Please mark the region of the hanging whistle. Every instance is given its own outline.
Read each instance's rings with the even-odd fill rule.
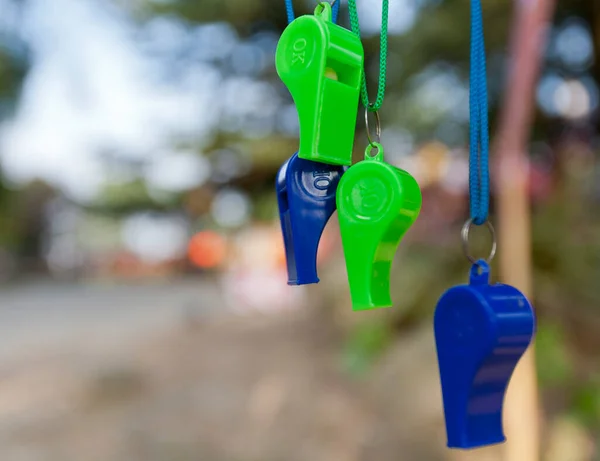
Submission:
[[[502,409],[505,392],[514,369],[530,343],[534,334],[535,320],[533,309],[523,294],[512,286],[501,284],[489,285],[490,267],[483,259],[472,264],[469,284],[454,287],[445,292],[439,301],[435,312],[434,325],[448,442],[448,447],[466,449],[504,442],[505,438],[502,425]]]
[[[304,159],[337,165],[351,165],[353,144],[364,58],[364,52],[360,39],[350,31],[331,22],[331,5],[327,2],[322,2],[316,7],[314,15],[304,15],[292,21],[284,31],[278,43],[276,53],[276,67],[278,74],[291,93],[298,112],[300,132],[298,157]]]
[[[348,167],[323,164],[302,159],[295,153],[279,170],[276,185],[280,219],[284,241],[289,285],[301,285],[319,282],[316,265],[318,245],[323,231],[329,219],[336,208],[336,202],[335,195],[340,177]]]
[[[390,285],[390,273],[392,261],[400,240],[416,219],[420,211],[422,199],[418,184],[410,174],[383,161],[383,147],[377,143],[372,143],[366,148],[364,160],[349,168],[340,181],[337,192],[337,203],[341,234],[348,276],[353,309],[360,310],[391,306]],[[379,149],[375,156],[369,155],[373,148]]]

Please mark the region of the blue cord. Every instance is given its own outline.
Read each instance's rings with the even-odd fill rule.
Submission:
[[[295,18],[293,4],[293,0],[284,0],[285,4],[288,21],[290,24]],[[341,3],[341,0],[337,0],[333,5],[332,10],[332,22],[336,23],[337,21],[340,3]]]
[[[480,0],[471,0],[471,34],[470,57],[470,86],[469,93],[470,115],[470,142],[469,165],[469,180],[470,214],[473,221],[476,225],[481,225],[488,219],[490,186],[489,175],[489,147],[488,104],[486,69],[486,62],[483,27],[482,10]]]

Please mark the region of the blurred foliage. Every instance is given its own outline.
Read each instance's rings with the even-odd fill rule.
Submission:
[[[595,378],[583,383],[574,393],[573,410],[572,410],[583,423],[595,430],[600,430],[600,376],[596,376]]]
[[[0,175],[0,247],[9,248],[13,248],[17,243],[19,239],[18,224],[16,217],[15,208],[14,204],[15,200],[16,192],[6,187],[2,181],[2,177]]]
[[[538,378],[542,387],[558,386],[567,384],[569,380],[573,378],[574,374],[574,365],[567,351],[567,342],[562,328],[560,324],[554,324],[543,322],[539,322],[536,335],[536,357],[538,373]]]
[[[21,87],[30,65],[28,49],[23,41],[18,37],[0,30],[0,123],[12,114],[17,103]],[[5,248],[13,249],[18,245],[22,238],[19,226],[18,208],[15,204],[16,191],[7,187],[0,167],[0,249]]]
[[[23,44],[14,38],[4,37],[0,32],[0,119],[6,117],[15,104],[23,81],[29,68],[29,63],[26,49]]]
[[[143,210],[162,211],[174,208],[179,206],[181,202],[181,196],[174,194],[166,194],[158,199],[150,194],[144,180],[139,178],[127,182],[106,184],[102,191],[98,200],[93,204],[86,207],[91,211],[124,216],[136,211]]]
[[[343,359],[346,369],[351,373],[357,375],[361,375],[367,372],[374,359],[380,355],[393,340],[393,332],[389,323],[385,318],[377,318],[379,319],[359,323],[350,334],[349,338],[345,345]]]

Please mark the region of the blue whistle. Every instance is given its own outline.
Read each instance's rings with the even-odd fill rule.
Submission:
[[[434,320],[434,325],[448,442],[448,448],[468,449],[505,442],[502,424],[502,411],[505,392],[515,367],[531,342],[535,331],[535,317],[532,307],[524,295],[514,287],[502,284],[489,285],[490,267],[484,260],[478,260],[471,268],[469,285],[456,286],[445,292],[437,304]]]
[[[336,208],[336,191],[339,180],[348,167],[321,163],[299,158],[297,152],[281,166],[277,177],[276,186],[280,219],[284,241],[289,285],[299,285],[315,283],[319,282],[316,265],[318,247],[321,236],[326,224]]]

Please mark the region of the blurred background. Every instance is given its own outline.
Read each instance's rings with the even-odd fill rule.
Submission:
[[[468,0],[390,0],[388,88],[381,114],[386,160],[414,174],[424,191],[421,216],[400,245],[392,272],[394,309],[352,313],[336,216],[331,219],[320,246],[318,286],[288,287],[273,183],[279,166],[298,149],[298,119],[291,97],[274,70],[274,50],[286,22],[283,0],[0,0],[0,458],[4,461],[255,461],[444,460],[454,456],[447,451],[432,329],[433,308],[444,289],[467,280],[468,264],[460,250],[459,231],[468,214]],[[531,296],[539,317],[535,362],[539,403],[539,459],[554,461],[600,460],[600,174],[599,163],[600,4],[595,0],[520,2],[484,0],[492,141],[500,146],[511,133],[512,109],[530,111],[532,120],[520,124],[523,163],[511,163],[514,176],[526,175],[531,215],[503,213],[492,196],[493,222],[531,222],[531,268],[527,256],[513,259],[516,273],[525,267],[532,280]],[[371,95],[377,82],[381,1],[357,0]],[[539,40],[539,52],[519,63],[510,56],[522,41]],[[363,120],[359,115],[354,155],[358,161],[366,144]],[[473,459],[500,459],[501,447],[479,450]],[[527,94],[517,105],[504,104],[508,93],[520,87]],[[296,0],[296,15],[313,12],[315,0]],[[545,3],[548,19],[520,20],[537,8]],[[348,26],[347,2],[341,1],[340,24]],[[481,255],[489,247],[482,230]],[[520,74],[532,84],[518,87]]]

